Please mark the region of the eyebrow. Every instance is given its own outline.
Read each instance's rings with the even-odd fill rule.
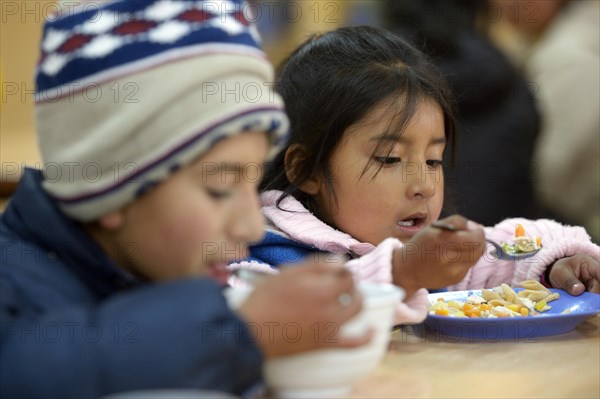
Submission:
[[[218,175],[224,172],[230,173],[241,174],[246,166],[238,162],[201,162],[197,171],[203,174],[209,176],[214,175]]]
[[[376,141],[381,142],[385,141],[394,142],[406,142],[406,140],[403,136],[398,137],[385,133],[384,133],[371,138],[370,141]],[[443,145],[447,144],[447,139],[444,137],[436,137],[430,141],[429,145],[438,145],[443,144]]]
[[[204,177],[224,174],[242,175],[255,175],[259,178],[264,175],[267,165],[267,161],[258,163],[250,162],[246,163],[236,162],[202,162],[198,170]]]
[[[233,163],[223,162],[219,162],[218,165],[217,171],[240,172],[242,172],[246,165],[242,165],[238,162]]]

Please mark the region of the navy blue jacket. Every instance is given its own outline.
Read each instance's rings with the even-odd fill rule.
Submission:
[[[210,279],[188,279],[159,284],[142,281],[117,267],[92,239],[73,221],[65,217],[41,188],[42,175],[39,171],[27,170],[0,222],[0,389],[3,398],[96,398],[110,393],[141,389],[168,388],[194,388],[219,390],[245,396],[262,386],[261,377],[262,356],[250,337],[245,325],[229,309],[218,285]]]

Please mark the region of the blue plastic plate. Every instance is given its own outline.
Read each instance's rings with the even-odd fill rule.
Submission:
[[[512,339],[517,340],[526,340],[531,338],[563,334],[573,330],[578,324],[595,315],[600,313],[600,295],[586,292],[579,296],[572,296],[562,290],[552,288],[551,291],[560,293],[560,298],[549,303],[552,308],[545,312],[535,316],[504,318],[458,318],[445,316],[429,315],[424,323],[427,327],[442,335],[456,337],[462,337],[471,339],[496,340]],[[452,300],[464,301],[470,294],[480,295],[482,290],[466,290],[429,294],[429,302],[442,298],[447,301]],[[517,288],[517,292],[523,289]]]

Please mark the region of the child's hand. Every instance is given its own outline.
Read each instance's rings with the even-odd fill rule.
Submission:
[[[322,347],[357,347],[370,341],[371,333],[352,338],[341,338],[339,334],[341,325],[359,312],[362,306],[362,296],[355,288],[353,278],[350,272],[342,266],[343,262],[331,264],[331,259],[301,266],[281,267],[281,273],[265,279],[239,308],[238,312],[251,326],[250,330],[256,333],[257,342],[266,357],[275,357],[288,355]]]
[[[549,274],[549,280],[553,287],[565,290],[572,295],[579,295],[586,291],[596,293],[600,293],[600,262],[596,259],[588,255],[580,254],[558,260],[554,263]]]
[[[443,219],[443,222],[450,224],[462,231],[455,232],[438,229],[430,226],[422,230],[394,254],[393,265],[393,278],[394,284],[401,286],[408,296],[420,288],[442,288],[459,282],[463,279],[470,267],[474,265],[483,254],[485,250],[484,232],[482,227],[457,214]]]

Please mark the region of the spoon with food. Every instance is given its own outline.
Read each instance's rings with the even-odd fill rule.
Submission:
[[[486,238],[485,241],[492,245],[494,249],[491,253],[496,259],[517,261],[525,259],[535,255],[542,249],[541,237],[537,237],[533,238],[529,237],[525,234],[524,228],[521,224],[517,224],[515,231],[515,235],[512,244],[504,242],[498,243],[492,240]],[[432,224],[433,227],[449,231],[460,231],[461,229],[457,228],[450,224],[441,221],[437,221]]]

